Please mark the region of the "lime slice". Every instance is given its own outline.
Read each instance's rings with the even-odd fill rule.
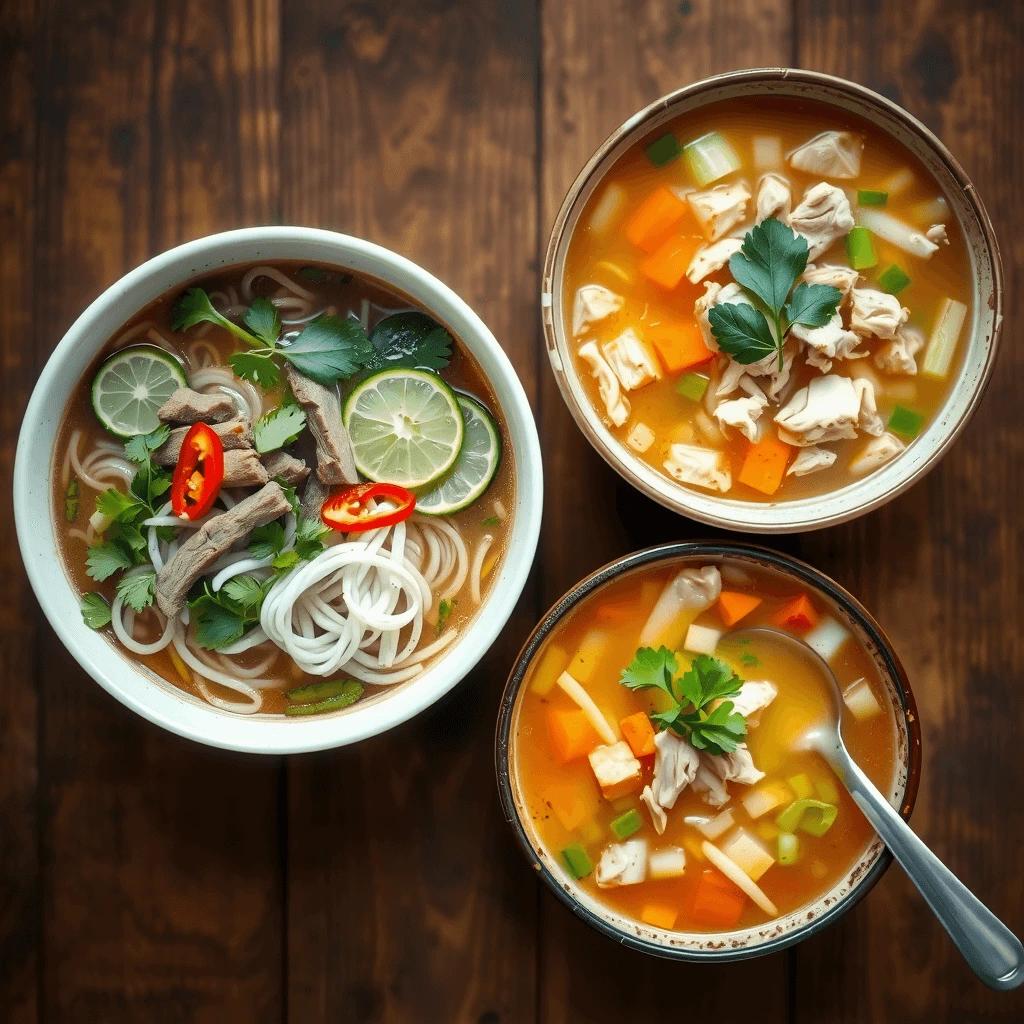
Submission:
[[[357,386],[345,402],[343,419],[354,449],[356,468],[371,481],[393,483],[411,489],[424,487],[435,482],[449,471],[457,460],[464,438],[464,422],[454,393],[437,375],[422,370],[395,368],[371,376]]]
[[[92,403],[95,414],[105,429],[120,438],[149,433],[161,425],[156,412],[177,389],[187,387],[187,381],[181,366],[169,353],[152,346],[134,346],[115,353],[102,364],[92,384]]]
[[[500,463],[501,443],[497,424],[484,407],[472,398],[459,394],[457,399],[465,424],[465,433],[462,448],[452,470],[428,492],[417,497],[416,510],[428,515],[448,515],[466,508],[478,500],[491,484]]]

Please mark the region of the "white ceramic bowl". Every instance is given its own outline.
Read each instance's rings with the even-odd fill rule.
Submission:
[[[73,324],[48,361],[33,392],[20,431],[14,475],[14,493],[17,534],[30,582],[51,625],[73,656],[105,690],[145,718],[173,732],[210,745],[237,750],[278,754],[315,750],[345,745],[383,732],[413,717],[455,686],[479,662],[506,623],[525,584],[539,539],[543,490],[541,452],[532,412],[515,370],[490,331],[468,305],[443,283],[410,261],[370,242],[327,231],[300,227],[263,227],[238,230],[199,239],[154,257],[111,286]],[[221,711],[189,695],[140,665],[82,622],[78,599],[64,568],[55,531],[56,510],[52,508],[50,477],[57,431],[70,396],[97,353],[122,324],[156,298],[198,276],[225,267],[259,260],[300,260],[346,268],[378,279],[415,300],[446,323],[479,362],[505,415],[515,461],[516,503],[507,554],[482,608],[454,647],[417,679],[333,715],[321,717],[243,716]]]

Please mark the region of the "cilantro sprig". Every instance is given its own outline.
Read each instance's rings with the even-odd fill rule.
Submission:
[[[306,414],[300,405],[291,402],[282,405],[258,419],[253,427],[256,451],[261,455],[277,450],[294,442],[306,426]]]
[[[709,312],[711,328],[720,348],[741,364],[751,364],[777,352],[779,369],[783,368],[783,348],[787,334],[794,325],[799,324],[812,328],[822,327],[834,316],[843,294],[833,286],[802,282],[793,289],[797,279],[806,268],[809,251],[806,239],[772,216],[753,227],[745,236],[741,250],[730,257],[729,268],[735,280],[750,297],[752,303],[724,303],[712,307]]]
[[[648,647],[638,649],[633,660],[621,673],[620,683],[632,690],[659,689],[668,696],[668,708],[651,714],[651,719],[662,730],[670,729],[688,740],[697,749],[716,755],[733,752],[746,734],[746,722],[744,716],[734,710],[734,704],[726,698],[738,696],[743,682],[725,663],[707,655],[696,655],[688,672],[678,675],[679,663],[674,653],[663,646],[656,650]]]

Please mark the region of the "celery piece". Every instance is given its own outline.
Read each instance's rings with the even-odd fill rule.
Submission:
[[[918,435],[924,423],[924,417],[920,414],[897,404],[893,409],[888,422],[888,428],[891,432],[906,438],[912,438]]]
[[[776,823],[783,832],[795,832],[798,828],[815,836],[823,836],[834,822],[839,811],[835,805],[812,799],[799,799],[792,804],[776,818]]]
[[[709,382],[709,377],[692,371],[686,373],[678,380],[675,390],[680,395],[695,402],[701,402]]]
[[[858,206],[866,206],[883,207],[887,205],[888,197],[888,192],[880,190],[858,190],[857,197],[857,202]]]
[[[778,855],[777,860],[780,865],[791,865],[796,863],[799,855],[799,839],[794,833],[784,832],[778,836]]]
[[[672,132],[667,132],[644,149],[647,155],[655,167],[660,167],[670,162],[678,157],[682,150],[678,140]]]
[[[837,804],[839,799],[839,792],[837,787],[830,777],[819,777],[815,782],[815,788],[819,798],[827,803]]]
[[[687,165],[698,186],[703,187],[726,176],[741,167],[741,161],[732,147],[719,132],[711,132],[687,144],[683,149]]]
[[[613,833],[620,839],[625,839],[637,832],[642,826],[642,820],[639,814],[635,808],[632,808],[617,818],[611,821],[610,826]]]
[[[304,686],[287,691],[285,695],[289,701],[297,703],[306,703],[344,696],[348,698],[348,702],[352,703],[362,695],[363,688],[360,683],[352,679],[338,679]]]
[[[299,704],[292,704],[285,707],[285,714],[289,716],[300,716],[326,713],[344,708],[354,703],[360,697],[362,690],[360,686],[360,693],[348,692],[313,703]]]
[[[921,373],[932,378],[945,378],[948,374],[967,312],[967,306],[956,300],[947,297],[944,301],[925,351]]]
[[[877,265],[878,260],[874,247],[871,233],[866,227],[854,226],[847,236],[846,241],[847,254],[852,268],[858,270],[866,269]]]
[[[579,844],[571,844],[562,850],[562,856],[572,876],[579,880],[592,872],[593,866],[584,848]]]
[[[806,773],[801,773],[792,777],[787,780],[788,784],[799,799],[806,799],[812,797],[814,790],[810,780]]]
[[[897,295],[911,284],[911,279],[898,265],[892,264],[878,276],[878,284],[885,291],[893,295]]]

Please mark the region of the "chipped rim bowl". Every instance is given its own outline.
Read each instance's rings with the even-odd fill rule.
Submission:
[[[156,256],[114,283],[77,318],[49,359],[33,391],[20,430],[14,476],[14,500],[18,540],[31,585],[52,627],[79,664],[108,692],[141,716],[175,733],[212,746],[259,753],[283,754],[338,747],[384,732],[417,715],[450,690],[478,663],[506,624],[527,579],[540,535],[543,487],[541,454],[534,418],[516,371],[490,331],[468,304],[434,276],[407,259],[370,242],[329,231],[303,227],[260,227],[236,230],[197,239]],[[100,349],[126,321],[158,297],[204,273],[239,264],[287,259],[338,266],[376,279],[416,301],[446,324],[475,357],[502,407],[515,459],[516,500],[505,558],[483,604],[453,648],[416,679],[334,714],[308,717],[244,716],[217,709],[164,680],[82,622],[78,598],[66,572],[55,531],[56,511],[52,506],[51,469],[57,434],[69,398]]]
[[[712,525],[754,533],[782,533],[817,529],[850,520],[884,504],[916,483],[940,460],[969,421],[988,384],[996,356],[1002,320],[1002,272],[999,249],[989,217],[968,176],[947,149],[928,128],[902,108],[865,87],[828,75],[796,69],[770,68],[734,72],[705,79],[664,96],[635,114],[605,140],[572,184],[552,227],[542,275],[542,320],[546,347],[560,392],[578,426],[598,453],[625,479],[649,497],[676,512]],[[973,284],[972,313],[966,351],[958,377],[932,422],[903,455],[860,480],[827,494],[767,504],[721,497],[679,484],[649,465],[612,434],[586,394],[573,365],[563,306],[564,264],[569,245],[583,207],[618,159],[634,144],[680,114],[721,100],[753,96],[787,96],[833,105],[865,118],[911,151],[938,181],[963,231],[971,262]]]
[[[801,561],[759,546],[738,542],[682,542],[645,549],[611,562],[573,587],[547,612],[521,651],[507,683],[500,706],[495,743],[495,763],[501,808],[528,860],[556,897],[588,925],[626,946],[653,955],[677,960],[730,961],[771,954],[803,940],[831,925],[867,894],[892,862],[891,855],[876,835],[844,878],[823,896],[774,921],[760,926],[715,934],[659,930],[603,905],[579,885],[525,823],[530,819],[518,780],[514,735],[518,722],[520,690],[536,653],[567,614],[605,585],[629,573],[676,564],[701,565],[726,561],[739,562],[780,573],[814,591],[839,619],[860,640],[877,665],[888,694],[897,730],[896,769],[888,797],[908,820],[917,797],[921,771],[921,734],[915,701],[903,667],[884,631],[858,600],[825,575]]]

